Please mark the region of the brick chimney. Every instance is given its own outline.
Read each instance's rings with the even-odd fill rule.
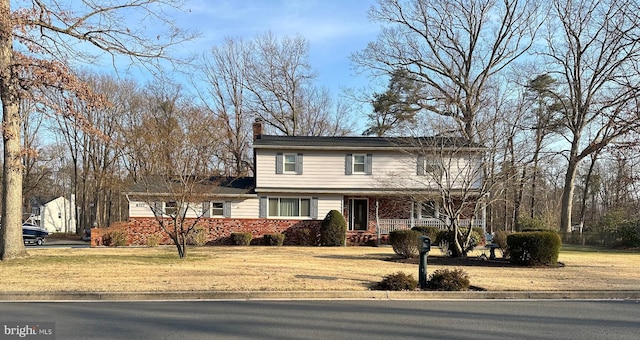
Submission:
[[[254,122],[252,127],[253,129],[253,140],[256,141],[256,140],[261,138],[263,134],[263,120],[260,118],[256,118]]]

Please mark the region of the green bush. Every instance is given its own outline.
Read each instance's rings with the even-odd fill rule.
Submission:
[[[635,221],[625,223],[616,230],[616,238],[620,241],[620,246],[625,247],[633,248],[640,247],[640,219]]]
[[[268,246],[282,246],[284,242],[285,236],[284,234],[278,233],[275,233],[271,234],[267,234],[263,236],[264,244]]]
[[[431,274],[427,282],[427,288],[431,290],[446,291],[457,291],[468,290],[470,286],[470,280],[468,274],[461,269],[449,270],[451,269],[438,269]]]
[[[548,230],[545,225],[544,221],[540,219],[522,216],[517,219],[516,224],[516,229],[524,232],[529,231],[539,231]]]
[[[230,239],[231,237],[231,241],[232,245],[245,246],[246,246],[250,245],[252,238],[252,234],[250,233],[232,233]]]
[[[107,233],[103,235],[102,239],[103,243],[103,245],[108,246],[112,246],[117,247],[122,246],[126,246],[127,242],[127,234],[125,230],[117,229],[119,230],[114,230]]]
[[[436,244],[436,240],[438,240],[440,234],[444,232],[445,231],[439,228],[440,227],[430,226],[417,226],[410,229],[419,232],[422,236],[427,236],[431,239],[432,243],[432,244]]]
[[[395,253],[405,258],[413,258],[418,256],[421,246],[419,238],[421,235],[418,231],[412,230],[397,230],[389,232],[389,241]]]
[[[409,290],[416,290],[418,283],[416,279],[414,279],[412,275],[409,275],[402,272],[398,272],[396,273],[385,276],[381,282],[379,282],[375,288],[378,290],[400,291]]]
[[[533,266],[540,265],[556,265],[561,245],[561,239],[558,232],[548,231],[542,232],[524,232],[511,234],[507,236],[507,243],[510,254],[510,262],[521,265]]]
[[[336,210],[330,210],[327,214],[321,224],[320,229],[320,244],[323,246],[344,246],[346,241],[346,233],[347,227],[346,220],[340,212]]]

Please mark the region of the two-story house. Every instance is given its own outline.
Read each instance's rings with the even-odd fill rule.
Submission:
[[[364,137],[296,137],[263,135],[261,124],[254,125],[254,144],[255,177],[224,181],[200,201],[192,203],[186,217],[200,218],[199,224],[207,233],[210,244],[221,244],[233,232],[251,232],[256,239],[267,233],[286,233],[289,243],[299,228],[318,228],[321,221],[331,209],[342,212],[348,224],[348,240],[350,244],[377,243],[393,229],[408,229],[417,225],[431,225],[445,227],[448,222],[447,216],[442,216],[444,201],[456,194],[460,202],[480,199],[482,180],[481,159],[485,149],[462,139],[445,137],[400,138]],[[171,200],[158,200],[162,193],[135,191],[127,193],[129,200],[129,221],[125,224],[132,236],[130,243],[144,244],[145,235],[138,235],[136,230],[153,231],[154,211],[173,212],[179,204]],[[485,226],[482,212],[475,211],[468,214],[480,215],[471,220],[476,226]],[[154,201],[148,199],[149,195],[155,195]]]

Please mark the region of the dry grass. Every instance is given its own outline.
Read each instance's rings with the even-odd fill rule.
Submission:
[[[367,290],[371,285],[380,281],[383,276],[400,271],[417,276],[417,264],[388,261],[395,256],[390,247],[343,247],[331,248],[309,247],[252,247],[190,247],[187,259],[179,260],[173,247],[142,248],[46,249],[29,249],[30,257],[0,263],[0,291],[11,292],[45,291],[56,292],[89,291],[93,292],[112,291],[247,291],[251,290],[296,291],[331,290]],[[462,268],[470,275],[472,285],[493,291],[506,290],[637,290],[640,286],[640,253],[586,250],[574,248],[560,252],[560,260],[566,266],[557,268],[524,268],[509,266],[493,266],[476,261],[454,262],[452,266]],[[430,256],[429,272],[445,266],[436,264],[439,258]],[[435,250],[429,255],[438,255],[439,251]]]

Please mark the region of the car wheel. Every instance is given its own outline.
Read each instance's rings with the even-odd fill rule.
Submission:
[[[44,240],[40,238],[39,237],[36,241],[36,244],[40,246],[44,244]]]

